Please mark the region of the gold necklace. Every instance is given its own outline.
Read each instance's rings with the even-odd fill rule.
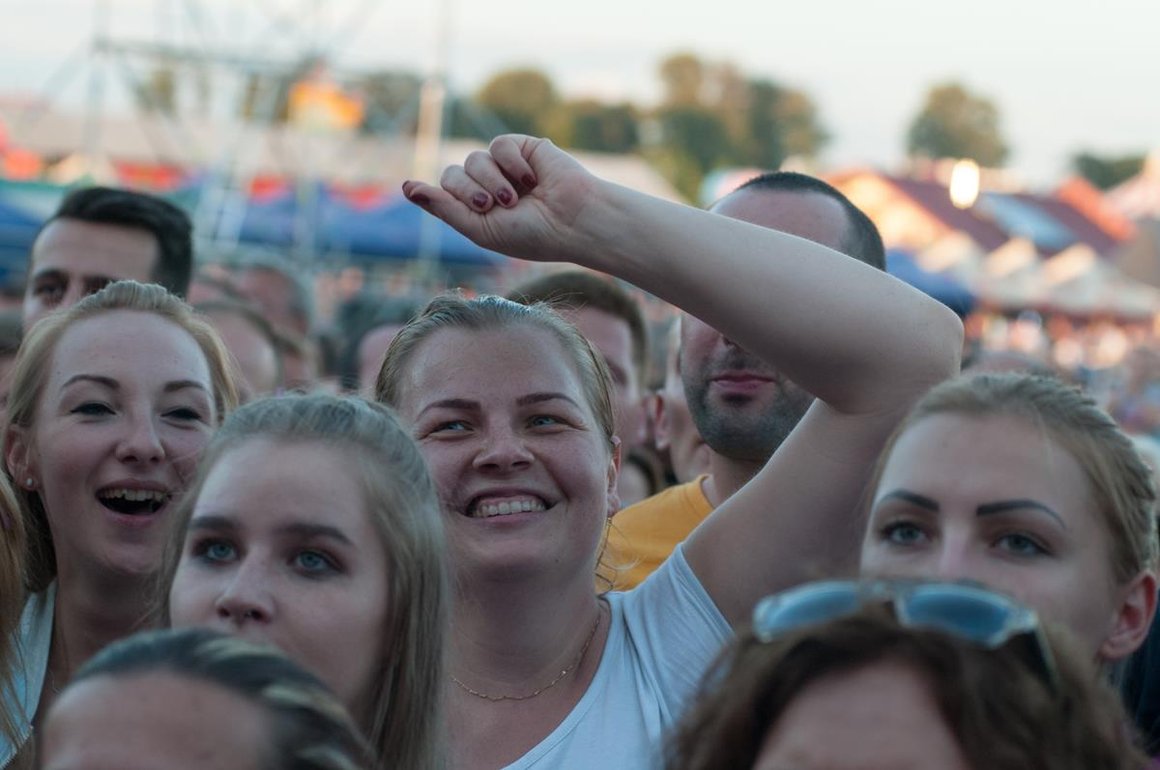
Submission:
[[[534,698],[552,688],[580,665],[595,636],[600,623],[602,613],[598,608],[598,614],[595,622],[587,638],[577,656],[568,667],[564,669],[549,683],[526,695],[501,695],[497,696],[488,694],[472,689],[452,674],[451,679],[461,689],[473,696],[493,702],[508,701],[521,701]]]

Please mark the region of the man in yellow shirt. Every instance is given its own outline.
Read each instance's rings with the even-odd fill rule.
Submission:
[[[801,418],[813,399],[766,364],[694,317],[682,315],[678,365],[690,413],[709,450],[708,473],[624,509],[613,518],[606,562],[617,568],[614,589],[629,589],[642,582],[715,507],[739,489],[761,468]],[[756,177],[713,205],[712,212],[809,239],[884,270],[884,247],[875,225],[839,191],[817,178],[790,172],[778,172]]]

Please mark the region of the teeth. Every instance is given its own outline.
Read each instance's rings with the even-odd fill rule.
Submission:
[[[108,499],[121,499],[132,502],[143,502],[147,501],[162,502],[166,499],[167,494],[161,491],[133,489],[108,489],[97,493],[101,498]]]
[[[546,509],[543,502],[534,498],[525,498],[516,500],[508,500],[497,502],[487,502],[477,505],[472,515],[476,518],[487,518],[521,512],[542,511]]]

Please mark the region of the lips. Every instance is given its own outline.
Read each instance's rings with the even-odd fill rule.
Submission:
[[[133,516],[147,516],[157,513],[170,500],[170,492],[160,488],[147,488],[128,486],[111,485],[98,490],[96,496],[99,503],[107,509],[118,514]]]
[[[712,378],[712,382],[727,384],[736,384],[740,385],[765,383],[772,382],[773,378],[755,373],[746,371],[729,371],[717,375]]]

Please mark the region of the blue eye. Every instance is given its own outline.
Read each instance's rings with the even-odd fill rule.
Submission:
[[[1034,556],[1048,554],[1047,550],[1032,538],[1026,535],[1019,533],[1013,533],[1000,537],[997,542],[1000,548],[1013,554],[1021,556]]]
[[[895,545],[906,546],[918,544],[926,537],[923,531],[913,523],[907,522],[896,522],[882,528],[881,533],[883,539]]]
[[[222,563],[234,560],[237,554],[236,548],[228,542],[219,540],[208,540],[195,544],[193,551],[194,555],[206,562],[215,563]]]
[[[563,424],[561,420],[556,417],[549,415],[535,415],[529,422],[534,427],[551,427]]]
[[[294,564],[305,573],[312,575],[318,575],[338,571],[335,561],[327,555],[315,550],[305,550],[297,553],[294,558]]]

